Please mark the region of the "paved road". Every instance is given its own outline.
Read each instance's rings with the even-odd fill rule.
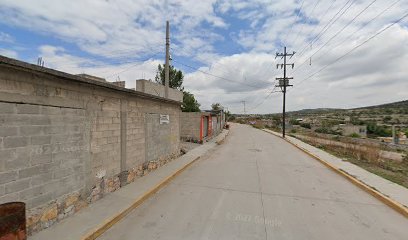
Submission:
[[[198,239],[320,239],[324,240],[331,239],[408,239],[408,220],[307,155],[275,136],[244,125],[234,125],[227,140],[215,151],[192,166],[150,199],[105,233],[99,239]]]

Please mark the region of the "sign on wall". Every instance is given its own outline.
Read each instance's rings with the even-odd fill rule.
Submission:
[[[160,114],[160,124],[168,124],[169,122],[169,115],[164,115]]]

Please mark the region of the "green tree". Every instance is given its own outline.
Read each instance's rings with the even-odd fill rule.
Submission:
[[[200,112],[200,108],[199,110],[200,105],[195,98],[194,95],[186,91],[183,91],[183,103],[181,108],[183,112]]]
[[[184,90],[184,87],[182,86],[184,77],[183,73],[179,70],[170,65],[169,68],[169,87],[172,88],[182,91]],[[159,64],[156,72],[155,81],[160,84],[165,85],[165,70],[164,65]]]
[[[169,87],[176,89],[183,92],[183,103],[181,108],[183,112],[200,112],[200,108],[199,110],[200,105],[196,99],[195,98],[193,94],[187,91],[184,91],[184,87],[182,86],[184,77],[183,73],[179,70],[175,69],[174,66],[169,65]],[[164,67],[160,63],[156,72],[155,81],[160,84],[165,85],[165,71]]]
[[[387,123],[391,121],[392,119],[392,117],[390,116],[385,116],[383,119],[384,122]]]
[[[211,105],[212,109],[212,110],[217,111],[221,109],[222,107],[220,103],[214,103]]]

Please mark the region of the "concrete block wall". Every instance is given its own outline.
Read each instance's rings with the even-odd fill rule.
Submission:
[[[158,96],[163,97],[165,96],[165,86],[160,84],[155,83],[148,80],[144,80],[142,79],[136,81],[136,91],[138,91]],[[168,89],[169,99],[170,99],[182,102],[183,98],[183,93],[177,90],[170,88]]]
[[[11,201],[23,201],[27,203],[28,227],[29,232],[34,232],[47,227],[72,214],[96,200],[160,166],[179,153],[180,127],[180,102],[165,99],[121,88],[108,83],[99,82],[15,61],[0,57],[0,203]],[[156,118],[149,119],[149,115],[170,114],[170,121],[164,134],[152,134],[147,138],[146,129],[150,123],[156,125]],[[158,154],[148,152],[147,139],[157,145],[149,150]]]
[[[37,207],[44,203],[60,197],[76,190],[82,190],[85,186],[84,182],[85,174],[84,160],[87,156],[89,141],[85,135],[84,123],[86,119],[84,110],[35,105],[0,102],[0,203],[11,201],[24,201],[29,209]]]
[[[181,138],[186,141],[192,141],[199,142],[200,140],[200,135],[201,117],[205,114],[209,116],[210,115],[205,113],[199,112],[182,112],[181,115],[180,119],[181,133]]]

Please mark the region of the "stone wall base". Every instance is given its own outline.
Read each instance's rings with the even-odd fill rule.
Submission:
[[[108,178],[101,178],[92,188],[88,196],[81,195],[80,191],[68,194],[56,200],[54,200],[40,207],[33,209],[27,210],[27,231],[28,235],[32,235],[34,233],[49,227],[63,219],[68,217],[74,214],[90,204],[95,202],[102,198],[107,194],[113,192],[143,176],[144,176],[180,156],[180,152],[157,160],[144,163],[137,166],[116,176]]]

